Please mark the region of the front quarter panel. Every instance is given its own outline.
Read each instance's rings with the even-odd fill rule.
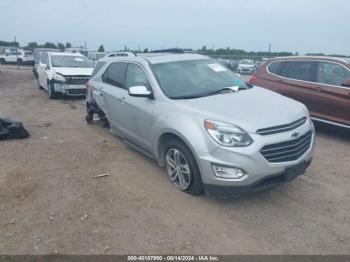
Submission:
[[[181,138],[191,150],[196,159],[203,153],[213,152],[218,146],[213,139],[211,139],[204,126],[204,120],[199,117],[188,114],[176,112],[176,110],[173,110],[177,113],[171,114],[165,114],[159,117],[157,121],[154,124],[154,134],[152,146],[153,144],[154,146],[153,150],[159,161],[160,154],[159,149],[159,143],[160,139],[163,134],[170,133],[175,135]],[[172,110],[166,111],[168,112]]]

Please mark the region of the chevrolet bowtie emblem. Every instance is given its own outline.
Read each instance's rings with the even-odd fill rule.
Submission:
[[[300,135],[299,134],[298,132],[295,132],[291,134],[291,137],[296,138]]]

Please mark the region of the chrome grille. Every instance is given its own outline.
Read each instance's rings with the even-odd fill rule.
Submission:
[[[309,132],[299,137],[299,138],[284,142],[268,145],[264,146],[260,151],[260,152],[267,161],[271,163],[276,163],[292,161],[299,159],[306,151],[310,148],[312,139],[312,133],[310,130]]]
[[[267,128],[259,129],[255,132],[258,134],[263,135],[268,135],[273,134],[280,133],[292,130],[303,125],[306,121],[306,117],[304,117],[302,118],[297,120],[293,122],[288,124],[271,127]]]

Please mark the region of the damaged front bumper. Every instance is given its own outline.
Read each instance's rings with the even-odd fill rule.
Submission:
[[[87,91],[86,85],[70,85],[64,82],[53,82],[54,88],[56,93],[61,93],[68,96],[82,96],[86,95]]]

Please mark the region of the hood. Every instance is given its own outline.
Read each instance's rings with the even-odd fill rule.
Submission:
[[[258,129],[271,127],[290,123],[306,116],[305,107],[301,103],[268,90],[258,87],[254,87],[247,90],[243,90],[236,93],[228,93],[215,95],[201,98],[185,100],[177,100],[181,104],[178,106],[184,106],[188,110],[195,112],[205,119],[226,122],[239,126],[249,133],[255,133]]]
[[[81,75],[89,76],[92,74],[93,68],[83,68],[65,67],[53,67],[53,70],[57,73],[68,76]]]

